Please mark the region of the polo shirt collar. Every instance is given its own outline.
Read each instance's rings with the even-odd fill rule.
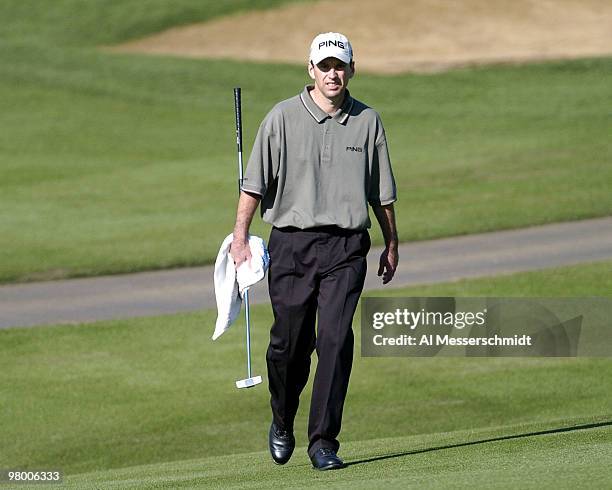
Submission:
[[[306,85],[300,96],[301,100],[305,108],[319,124],[329,117],[335,120],[340,124],[345,124],[353,107],[354,101],[347,88],[345,95],[345,98],[342,105],[334,114],[330,115],[324,111],[315,103],[310,94],[310,90],[314,87],[311,85]]]

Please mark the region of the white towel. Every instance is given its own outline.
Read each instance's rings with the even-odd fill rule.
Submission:
[[[232,257],[229,252],[233,237],[233,233],[226,237],[221,246],[215,263],[214,282],[218,314],[212,339],[215,340],[227,330],[240,314],[242,299],[245,291],[251,286],[264,278],[269,265],[269,257],[265,242],[262,238],[249,235],[248,240],[252,256],[250,263],[243,262],[237,271]]]

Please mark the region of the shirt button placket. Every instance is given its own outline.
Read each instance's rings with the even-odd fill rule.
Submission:
[[[322,161],[325,163],[329,163],[331,160],[331,146],[330,137],[331,133],[330,128],[330,124],[331,118],[327,118],[324,124],[323,147],[323,152]]]

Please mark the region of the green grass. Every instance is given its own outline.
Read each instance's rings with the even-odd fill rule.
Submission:
[[[348,443],[343,454],[350,466],[342,471],[318,473],[313,470],[303,454],[283,467],[272,466],[267,450],[233,456],[220,456],[69,476],[66,480],[66,488],[223,488],[364,488],[518,488],[605,488],[612,478],[612,471],[608,463],[612,455],[612,431],[609,418],[604,426],[584,429],[574,420],[557,420],[558,427],[577,427],[574,431],[532,435],[547,424],[512,425],[486,429],[368,440]]]
[[[9,40],[40,42],[41,40],[65,46],[94,46],[106,43],[116,43],[138,38],[176,26],[209,20],[213,18],[243,11],[270,8],[289,3],[304,2],[309,0],[191,0],[175,0],[171,2],[164,0],[55,0],[51,2],[42,2],[38,0],[3,0],[0,4],[0,39]]]
[[[610,476],[609,466],[602,463],[610,454],[610,426],[427,451],[413,455],[403,453],[485,439],[612,420],[612,394],[604,380],[612,376],[612,360],[596,358],[561,359],[527,358],[460,359],[456,358],[361,358],[357,351],[341,437],[343,454],[352,462],[384,456],[389,457],[350,467],[345,477],[312,474],[305,455],[307,402],[302,406],[296,422],[298,448],[288,471],[273,466],[266,455],[266,432],[270,417],[266,385],[245,392],[234,389],[233,381],[244,375],[243,329],[237,324],[215,343],[210,341],[215,317],[214,311],[78,325],[0,330],[0,425],[4,429],[0,444],[0,467],[61,468],[69,475],[97,471],[102,473],[69,478],[78,488],[86,481],[122,488],[145,483],[172,486],[181,478],[183,485],[251,486],[289,485],[306,486],[310,482],[367,485],[372,478],[381,478],[393,485],[425,483],[440,487],[467,482],[471,471],[507,487],[528,476],[527,484],[544,484],[565,474],[594,484]],[[396,295],[553,296],[610,296],[612,262],[576,266],[433,286],[391,290]],[[252,307],[254,372],[265,376],[264,356],[271,317],[268,305]],[[234,466],[229,454],[239,454]],[[309,385],[302,400],[309,400]]]
[[[159,0],[116,2],[57,1],[47,3],[6,1],[0,7],[0,127],[0,282],[58,278],[205,264],[213,261],[220,241],[232,230],[236,200],[236,174],[232,87],[242,85],[246,150],[247,156],[260,120],[276,101],[294,95],[308,80],[303,68],[292,66],[108,54],[94,48],[185,22],[199,20],[244,8],[250,2],[163,2]],[[400,239],[407,241],[611,214],[612,148],[608,143],[612,122],[610,110],[612,58],[520,66],[471,69],[436,75],[381,77],[359,73],[352,83],[353,94],[378,109],[386,125],[399,192],[397,210]],[[257,219],[252,231],[267,236],[267,228]],[[257,8],[281,2],[257,2]],[[380,233],[374,232],[374,243],[380,243]]]

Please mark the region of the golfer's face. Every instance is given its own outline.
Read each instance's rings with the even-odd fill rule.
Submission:
[[[354,71],[352,63],[348,64],[338,59],[330,57],[323,60],[315,65],[311,62],[309,66],[309,72],[311,77],[315,82],[320,92],[327,98],[332,99],[342,94],[348,85],[349,80],[353,75]]]

